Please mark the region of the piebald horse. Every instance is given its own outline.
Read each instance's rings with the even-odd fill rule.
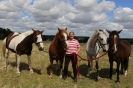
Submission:
[[[107,39],[107,35],[103,30],[99,29],[100,30],[95,30],[95,31],[92,35],[88,40],[87,42],[86,49],[88,61],[88,74],[87,75],[89,76],[91,71],[93,67],[93,59],[94,59],[100,56],[100,55],[104,50],[104,52],[108,50]],[[96,59],[96,66],[97,72],[97,76],[96,80],[98,80],[99,76],[99,70],[98,59]]]
[[[52,68],[51,70],[53,63],[53,62],[55,59],[58,65],[58,62],[60,66],[59,70],[60,74],[59,74],[61,78],[62,76],[62,70],[64,58],[66,52],[67,44],[68,33],[67,32],[67,28],[58,28],[58,31],[56,35],[55,36],[55,37],[50,45],[49,50],[49,54],[50,64],[50,68],[48,70],[49,77],[52,77]]]
[[[127,75],[127,71],[128,67],[129,57],[131,53],[131,45],[126,41],[124,41],[119,38],[119,34],[122,30],[119,31],[108,31],[109,35],[108,43],[109,45],[108,55],[109,59],[110,67],[110,74],[109,76],[111,80],[112,78],[113,63],[115,61],[117,64],[117,70],[116,68],[117,74],[117,78],[116,82],[119,82],[119,67],[121,64],[121,69],[122,75],[124,72],[125,76]]]
[[[15,32],[11,32],[3,41],[3,55],[6,60],[6,70],[9,64],[8,58],[9,54],[9,51],[11,51],[15,53],[17,66],[17,73],[20,73],[19,64],[20,66],[20,56],[26,54],[28,59],[29,68],[32,73],[33,71],[31,65],[31,58],[32,44],[35,43],[38,47],[38,48],[41,52],[44,48],[42,37],[42,33],[43,31],[36,30],[32,29],[32,30],[21,33]]]

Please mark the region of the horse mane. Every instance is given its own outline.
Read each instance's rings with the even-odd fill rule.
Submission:
[[[31,35],[32,33],[33,35],[33,31],[31,30],[24,32],[20,34],[21,36],[21,34],[27,36]]]
[[[92,36],[88,39],[87,46],[87,48],[91,47],[95,47],[96,42],[98,33],[98,29],[97,31],[96,29]]]

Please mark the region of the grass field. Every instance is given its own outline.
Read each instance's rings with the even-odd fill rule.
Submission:
[[[15,56],[12,52],[9,57],[10,65],[7,71],[4,69],[1,68],[4,66],[5,60],[4,61],[1,57],[0,60],[0,88],[74,88],[75,86],[75,85],[71,77],[69,77],[65,80],[60,79],[57,75],[53,74],[53,78],[51,79],[48,78],[47,71],[47,66],[49,65],[49,61],[48,54],[44,52],[39,52],[36,46],[34,45],[33,51],[32,54],[32,66],[34,69],[34,73],[32,74],[28,71],[27,58],[25,55],[21,57],[21,75],[17,75],[16,72]],[[99,62],[100,68],[100,74],[101,78],[98,82],[96,81],[95,80],[95,72],[90,75],[92,76],[88,77],[85,76],[87,72],[87,62],[83,61],[79,62],[79,66],[81,74],[79,78],[78,77],[77,87],[80,88],[133,88],[133,55],[131,55],[129,62],[129,66],[127,78],[122,75],[120,77],[120,83],[115,83],[116,77],[115,71],[113,75],[113,80],[111,80],[108,78],[109,72],[109,66],[108,57],[106,56],[102,57]],[[81,50],[80,55],[85,58],[86,57],[85,48],[85,44],[81,44]],[[45,49],[47,50],[49,46],[50,42],[46,41],[45,43],[44,41]],[[69,68],[70,73],[72,72],[71,65],[70,63]],[[1,50],[2,45],[1,47],[1,40],[0,43],[0,50]],[[2,52],[0,51],[0,56]]]

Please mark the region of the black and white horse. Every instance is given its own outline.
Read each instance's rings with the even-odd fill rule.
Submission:
[[[7,69],[9,62],[8,60],[9,52],[10,51],[14,52],[16,56],[17,69],[17,73],[20,73],[19,64],[20,66],[20,56],[26,54],[28,59],[29,68],[32,73],[33,71],[31,65],[31,58],[32,44],[35,43],[38,47],[38,48],[41,52],[44,48],[42,37],[42,31],[32,29],[32,30],[21,33],[15,32],[11,32],[3,41],[3,55],[6,60],[6,69]]]

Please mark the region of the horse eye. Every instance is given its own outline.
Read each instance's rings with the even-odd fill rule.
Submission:
[[[103,41],[103,39],[99,39],[102,41]]]

